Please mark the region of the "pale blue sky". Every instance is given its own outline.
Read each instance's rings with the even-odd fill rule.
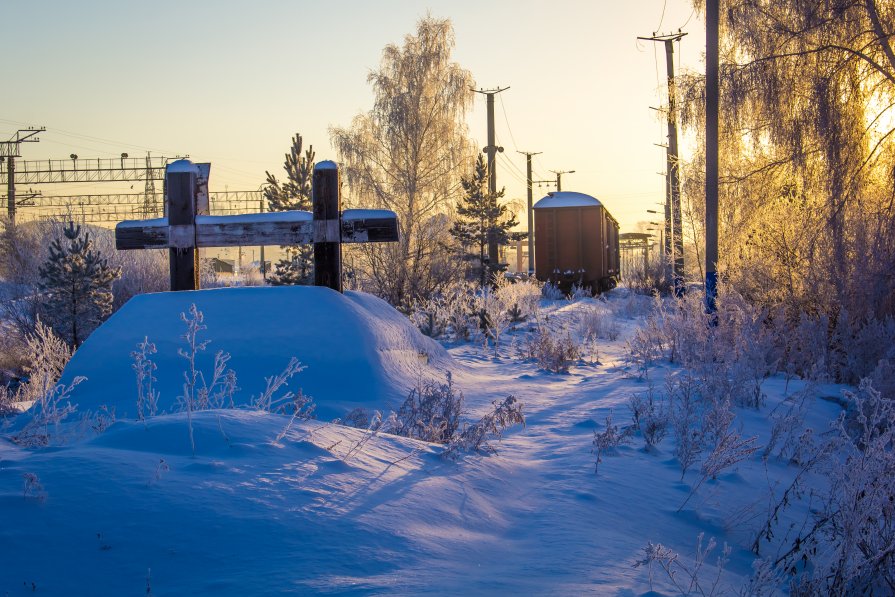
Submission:
[[[498,185],[507,187],[507,198],[525,198],[524,159],[516,150],[543,151],[535,160],[536,177],[553,178],[548,170],[577,170],[563,177],[563,188],[597,195],[628,230],[664,197],[664,151],[652,144],[664,142],[664,126],[649,107],[659,105],[664,93],[664,51],[660,45],[635,41],[636,36],[677,29],[689,21],[681,49],[682,67],[702,71],[703,23],[686,0],[667,0],[441,1],[396,0],[312,2],[296,1],[81,1],[4,0],[0,31],[7,53],[0,68],[5,90],[0,113],[0,136],[5,137],[23,125],[46,125],[40,143],[23,146],[23,159],[118,156],[123,150],[135,157],[150,148],[156,154],[188,153],[194,160],[212,162],[211,189],[253,190],[263,183],[265,169],[280,174],[292,133],[299,132],[316,147],[318,159],[334,158],[326,128],[347,125],[355,114],[372,106],[372,95],[365,76],[377,67],[384,45],[401,42],[426,12],[453,20],[456,36],[455,61],[472,72],[478,87],[511,86],[496,103],[497,137],[506,150],[498,164]],[[484,99],[479,96],[468,120],[471,133],[481,146],[486,140]],[[116,192],[121,188],[100,183],[74,185],[66,191],[81,193]],[[535,187],[535,199],[552,189]],[[62,190],[43,185],[45,195]]]

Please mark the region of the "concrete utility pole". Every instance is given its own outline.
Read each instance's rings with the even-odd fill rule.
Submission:
[[[719,161],[719,0],[707,0],[706,5],[706,160],[706,271],[705,290],[706,312],[712,316],[713,324],[717,325],[716,309],[717,289],[718,237]]]
[[[528,274],[534,274],[534,259],[533,238],[534,234],[533,221],[533,211],[532,207],[533,201],[533,191],[532,187],[533,183],[532,156],[540,154],[542,152],[517,152],[526,156],[527,171],[527,215],[528,237]]]
[[[487,163],[489,174],[489,193],[496,194],[497,190],[496,171],[495,157],[497,152],[503,152],[504,148],[496,145],[495,135],[494,114],[494,96],[499,93],[510,88],[508,87],[502,88],[498,88],[490,90],[472,90],[476,93],[484,94],[487,100],[487,128],[488,144],[482,151],[488,156]],[[493,237],[493,234],[489,234],[488,249],[488,254],[490,266],[493,272],[499,260],[498,247],[497,239]]]
[[[46,130],[44,126],[38,129],[32,128],[18,130],[10,141],[0,142],[0,158],[4,157],[7,158],[7,203],[9,226],[15,226],[16,202],[15,173],[15,158],[21,156],[20,151],[20,144],[23,142],[38,142],[37,134]]]
[[[569,173],[575,173],[575,170],[567,171],[559,171],[551,170],[556,176],[556,180],[557,192],[561,192],[561,175]]]
[[[678,33],[640,37],[638,39],[664,43],[666,54],[667,84],[668,94],[667,126],[668,143],[666,151],[667,173],[666,190],[666,212],[668,225],[673,221],[673,226],[668,226],[671,237],[667,242],[672,250],[673,260],[672,272],[676,296],[682,296],[684,289],[684,267],[680,189],[678,142],[678,135],[676,121],[676,95],[674,65],[674,42],[688,34],[680,31]]]

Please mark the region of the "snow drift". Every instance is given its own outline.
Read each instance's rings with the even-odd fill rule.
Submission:
[[[444,379],[445,372],[453,367],[451,358],[439,344],[423,335],[402,315],[381,299],[361,292],[338,293],[325,287],[269,287],[261,288],[234,288],[139,295],[133,298],[87,339],[66,367],[62,380],[65,384],[77,375],[88,378],[77,387],[72,397],[80,412],[113,406],[118,418],[136,416],[136,384],[131,353],[145,337],[155,344],[158,352],[150,357],[157,365],[155,388],[160,392],[159,411],[175,410],[182,391],[186,362],[177,349],[187,347],[182,337],[187,328],[181,317],[194,302],[204,316],[205,329],[198,338],[212,341],[197,360],[199,369],[210,379],[215,353],[220,350],[233,356],[228,365],[236,372],[238,383],[237,404],[246,403],[265,389],[265,378],[280,373],[294,355],[307,368],[289,381],[291,391],[300,388],[317,402],[317,416],[324,420],[343,416],[353,408],[395,409],[419,379]]]

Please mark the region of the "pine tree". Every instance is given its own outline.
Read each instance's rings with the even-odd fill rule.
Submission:
[[[507,207],[498,202],[504,195],[504,189],[491,194],[488,190],[488,169],[480,153],[471,178],[462,177],[461,182],[465,196],[457,206],[458,218],[449,232],[468,250],[478,251],[468,253],[466,258],[478,261],[480,268],[480,282],[483,287],[490,275],[505,268],[498,264],[489,264],[487,258],[487,248],[491,239],[496,240],[498,244],[505,244],[512,240],[518,240],[524,237],[526,233],[513,233],[509,231],[518,224],[514,214],[507,214]]]
[[[303,140],[300,134],[295,134],[290,151],[285,156],[284,168],[288,179],[281,183],[272,173],[266,172],[267,182],[264,192],[270,211],[304,210],[309,212],[312,208],[311,199],[311,185],[315,154],[311,145],[302,155]],[[310,284],[313,279],[313,245],[284,246],[285,258],[277,262],[273,276],[270,281],[273,285],[287,285]]]
[[[63,237],[54,238],[49,247],[49,258],[37,269],[40,277],[39,288],[47,294],[41,311],[44,320],[53,328],[54,332],[75,348],[79,346],[90,332],[112,312],[112,284],[120,275],[120,269],[108,266],[107,261],[93,246],[88,232],[83,233],[79,225],[70,222],[62,229]]]

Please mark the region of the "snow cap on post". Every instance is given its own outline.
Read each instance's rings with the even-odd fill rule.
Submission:
[[[198,175],[200,169],[188,159],[180,159],[167,165],[166,170],[167,173],[193,173]]]
[[[329,160],[325,160],[316,163],[314,167],[315,170],[337,170],[337,164],[333,161]]]

